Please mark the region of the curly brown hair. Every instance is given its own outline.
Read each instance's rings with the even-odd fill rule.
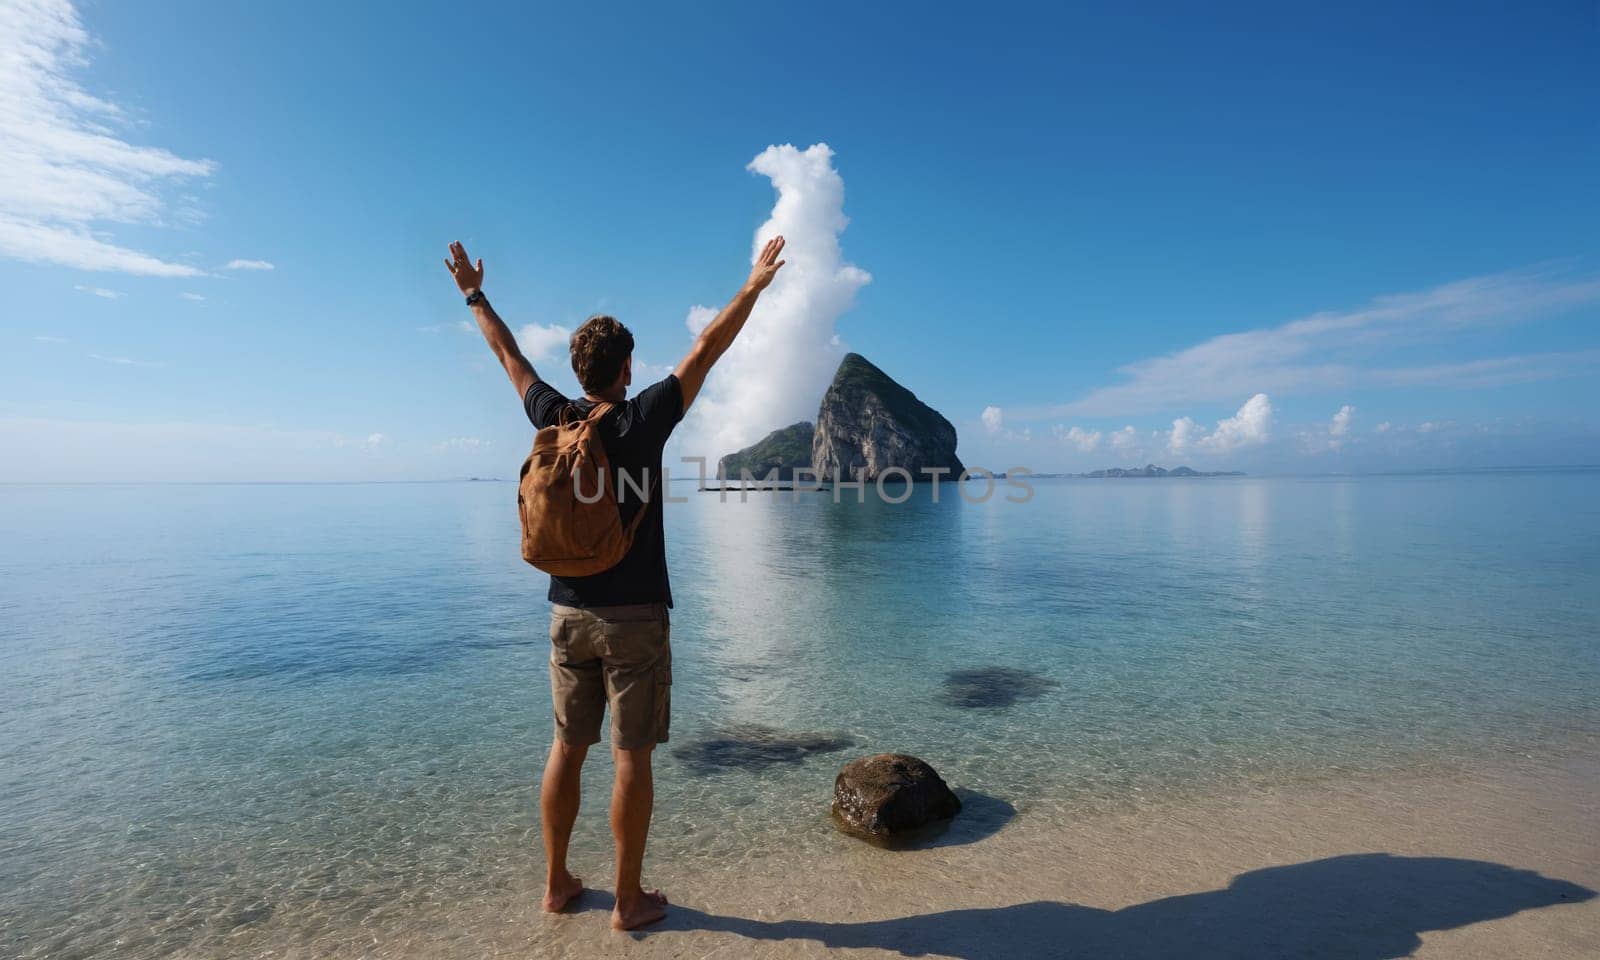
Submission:
[[[571,365],[581,386],[588,393],[599,394],[615,384],[634,347],[634,339],[627,327],[610,315],[594,315],[585,321],[573,334],[570,341]]]

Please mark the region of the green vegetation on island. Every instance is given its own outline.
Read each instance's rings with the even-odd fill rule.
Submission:
[[[802,421],[774,431],[749,448],[721,457],[718,466],[718,477],[730,480],[741,480],[746,470],[753,479],[764,480],[773,469],[778,471],[777,478],[784,481],[793,481],[795,469],[805,470],[811,468],[814,425],[810,422]]]

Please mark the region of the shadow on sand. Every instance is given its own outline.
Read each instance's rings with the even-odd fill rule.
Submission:
[[[755,940],[814,940],[829,948],[880,948],[911,956],[937,954],[976,960],[1008,960],[1019,957],[1227,960],[1261,960],[1291,956],[1384,960],[1407,956],[1421,945],[1420,932],[1449,929],[1547,906],[1590,900],[1596,893],[1579,885],[1488,862],[1459,859],[1360,854],[1262,869],[1237,876],[1227,888],[1161,899],[1114,911],[1043,901],[987,909],[965,909],[872,922],[831,923],[796,920],[770,922],[715,915],[676,905],[651,937],[675,930],[721,931]]]
[[[942,821],[923,829],[899,836],[890,841],[880,842],[857,838],[872,845],[897,850],[928,849],[963,845],[977,842],[995,834],[1015,817],[1016,811],[1012,804],[998,797],[968,789],[957,787],[952,789],[962,802],[961,812],[951,820]]]

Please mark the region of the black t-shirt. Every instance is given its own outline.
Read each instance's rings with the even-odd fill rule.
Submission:
[[[677,377],[671,374],[601,416],[600,436],[613,472],[605,479],[617,496],[622,523],[628,526],[641,508],[650,511],[640,523],[628,554],[617,565],[601,573],[583,577],[552,577],[548,597],[551,602],[580,608],[647,603],[672,604],[665,554],[662,507],[665,497],[662,451],[668,438],[683,414],[682,391]],[[535,381],[524,396],[526,414],[537,429],[559,423],[563,412],[573,406],[585,416],[596,404],[584,398],[570,400],[545,382]]]

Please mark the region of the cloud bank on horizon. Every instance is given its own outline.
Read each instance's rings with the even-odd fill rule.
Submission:
[[[818,143],[802,150],[790,144],[769,146],[746,165],[749,171],[767,177],[778,194],[770,215],[755,232],[751,246],[751,263],[769,238],[781,234],[786,238],[785,266],[757,304],[743,332],[713,370],[681,428],[683,454],[715,459],[751,444],[773,430],[801,420],[814,419],[822,395],[845,351],[837,332],[837,321],[852,307],[858,290],[872,280],[868,272],[844,260],[839,238],[849,222],[844,213],[844,183],[833,163],[834,152],[826,143]],[[697,304],[689,309],[685,325],[698,335],[719,309]]]
[[[1426,291],[1380,297],[1356,310],[1323,312],[1271,328],[1215,336],[1185,349],[1121,366],[1122,381],[1090,390],[1078,400],[1046,407],[985,407],[978,418],[989,437],[1023,437],[1000,423],[1038,421],[1066,417],[1118,417],[1173,412],[1187,406],[1250,399],[1209,431],[1191,416],[1179,415],[1167,430],[1139,431],[1130,424],[1110,434],[1114,453],[1143,457],[1214,458],[1265,447],[1284,434],[1275,430],[1272,395],[1338,394],[1362,388],[1408,387],[1481,388],[1579,375],[1600,367],[1600,350],[1528,353],[1455,362],[1392,365],[1382,362],[1397,348],[1442,341],[1472,329],[1509,325],[1600,301],[1600,278],[1547,269],[1501,273],[1450,283]],[[1358,439],[1354,431],[1355,405],[1343,402],[1320,427],[1291,427],[1287,436],[1299,439],[1301,453],[1323,454],[1345,450]],[[1098,451],[1107,435],[1100,430],[1057,422],[1049,435],[1079,454]],[[1441,427],[1432,421],[1403,431],[1386,421],[1375,426],[1374,434],[1435,434]],[[1490,433],[1505,427],[1479,424],[1477,433]]]

